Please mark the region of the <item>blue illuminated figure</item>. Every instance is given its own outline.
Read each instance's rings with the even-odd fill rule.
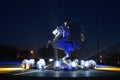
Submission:
[[[67,20],[66,23],[65,21],[63,25],[58,27],[57,25],[57,27],[53,32],[53,33],[55,36],[52,42],[52,44],[55,46],[53,47],[61,50],[64,50],[65,56],[66,57],[61,58],[64,60],[69,57],[70,57],[71,53],[72,52],[76,49],[79,49],[80,47],[78,43],[77,42],[77,41],[73,40],[75,39],[72,39],[68,24],[69,24]]]

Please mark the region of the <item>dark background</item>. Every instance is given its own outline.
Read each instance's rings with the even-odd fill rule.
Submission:
[[[55,28],[57,26],[61,25],[66,19],[75,20],[78,27],[82,25],[82,29],[84,30],[85,40],[86,38],[86,44],[88,47],[88,53],[84,53],[87,55],[91,55],[95,53],[96,53],[96,45],[97,41],[96,30],[96,17],[98,17],[97,23],[98,25],[98,31],[99,43],[100,51],[101,51],[120,43],[120,1],[118,0],[37,0],[4,0],[0,1],[0,45],[13,45],[20,49],[21,50],[26,50],[31,49],[38,50],[42,47],[46,45],[46,44],[49,39],[52,40],[54,36],[53,37],[52,32]]]

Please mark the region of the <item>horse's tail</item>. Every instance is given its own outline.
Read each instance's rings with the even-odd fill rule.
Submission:
[[[77,41],[73,40],[73,45],[75,49],[80,49],[80,45]]]

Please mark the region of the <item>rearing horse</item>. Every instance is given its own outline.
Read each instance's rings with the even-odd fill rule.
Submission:
[[[69,27],[66,26],[63,30],[63,27],[61,26],[59,27],[57,27],[53,32],[53,33],[55,36],[52,42],[52,43],[55,49],[56,48],[64,51],[65,55],[62,59],[64,60],[69,57],[70,57],[71,53],[72,52],[76,49],[79,49],[80,48],[79,44],[74,40],[75,39],[69,40],[70,34]]]

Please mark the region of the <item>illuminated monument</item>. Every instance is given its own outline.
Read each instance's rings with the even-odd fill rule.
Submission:
[[[64,60],[69,57],[70,57],[72,52],[76,49],[80,49],[80,45],[79,45],[78,41],[77,41],[73,38],[70,30],[71,26],[69,21],[65,21],[67,22],[64,22],[64,24],[60,26],[57,26],[55,30],[52,32],[54,35],[55,36],[51,43],[53,44],[54,48],[59,49],[64,51],[65,55],[62,59],[63,60]]]
[[[53,59],[49,65],[47,62],[47,65],[45,59],[41,59],[43,58],[39,59],[36,63],[35,60],[36,59],[29,59],[31,60],[25,59],[23,60],[21,66],[26,69],[35,68],[35,67],[40,70],[46,70],[50,68],[50,66],[51,64],[52,69],[55,70],[75,70],[84,69],[95,68],[96,64],[97,63],[93,60],[89,60],[85,61],[83,60],[79,61],[78,59],[70,60],[72,59],[66,59],[68,58],[72,55],[70,54],[76,50],[79,50],[81,47],[80,42],[78,41],[79,40],[74,37],[79,36],[78,33],[76,35],[75,32],[78,32],[73,29],[74,27],[75,29],[75,26],[71,24],[74,24],[68,21],[67,21],[65,22],[64,23],[64,24],[60,26],[57,26],[55,30],[52,31],[54,32],[52,32],[54,36],[53,40],[52,41],[48,41],[48,44],[53,44],[51,45],[55,48],[54,49],[56,56],[55,54],[55,59],[54,61]],[[65,56],[60,59],[58,59],[58,54],[57,50],[60,49],[58,50],[63,50],[65,54]],[[84,39],[80,40],[83,41],[84,41]]]

